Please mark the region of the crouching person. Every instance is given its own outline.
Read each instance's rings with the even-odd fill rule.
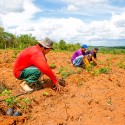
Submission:
[[[59,82],[55,75],[49,66],[46,59],[45,55],[50,52],[53,48],[53,41],[51,39],[47,38],[43,39],[45,40],[39,41],[38,40],[38,44],[35,45],[28,48],[27,48],[20,53],[16,60],[14,64],[14,68],[13,72],[15,77],[20,80],[24,80],[20,83],[20,85],[25,91],[29,92],[34,90],[31,85],[38,82],[39,77],[45,74],[46,75],[51,79],[55,88],[58,92],[60,91],[60,87]]]
[[[93,50],[86,51],[86,55],[88,55],[88,61],[91,62],[91,61],[96,65],[98,65],[97,54],[97,52],[100,50],[98,48],[94,48]]]
[[[71,61],[74,66],[79,66],[83,64],[84,64],[84,58],[86,54],[87,53],[85,53],[88,48],[89,47],[85,44],[83,44],[80,49],[76,50],[72,56]]]

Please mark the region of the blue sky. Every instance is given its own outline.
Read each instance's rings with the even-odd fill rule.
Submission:
[[[62,39],[66,41],[68,43],[76,43],[78,42],[82,44],[85,43],[89,45],[104,46],[125,46],[125,0],[8,0],[0,0],[0,26],[2,26],[5,30],[6,31],[12,33],[16,35],[23,34],[31,34],[36,37],[36,39],[40,40],[46,38],[44,37],[48,37],[52,39],[57,42]]]

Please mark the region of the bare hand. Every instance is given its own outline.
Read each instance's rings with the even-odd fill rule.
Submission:
[[[56,83],[53,88],[55,90],[58,92],[60,92],[60,87],[59,83]]]

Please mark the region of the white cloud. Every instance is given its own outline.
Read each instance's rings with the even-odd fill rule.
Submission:
[[[59,0],[64,3],[65,3],[65,7],[62,8],[64,9],[65,8],[64,12],[65,10],[68,11],[70,7],[71,8],[76,8],[74,9],[70,9],[74,11],[72,12],[77,11],[75,12],[79,11],[80,12],[84,10],[85,12],[85,10],[89,10],[90,11],[91,9],[91,12],[95,12],[97,8],[100,8],[101,6],[101,9],[106,8],[103,6],[106,6],[108,2],[108,0]]]
[[[11,12],[11,11],[7,13],[2,15],[2,13],[0,16],[2,20],[2,23],[3,27],[7,28],[8,27],[13,27],[17,26],[19,27],[23,25],[28,25],[26,24],[30,25],[31,24],[31,20],[34,16],[34,14],[41,11],[40,9],[35,7],[33,4],[32,0],[25,0],[24,2],[23,0],[23,5],[22,7],[24,11],[22,12]]]
[[[111,18],[112,22],[117,26],[115,27],[125,28],[125,12],[120,15],[115,15]]]
[[[107,40],[120,39],[122,38],[125,39],[125,12],[117,15],[114,12],[112,16],[109,20],[97,21],[84,22],[83,20],[76,18],[68,17],[70,18],[45,18],[41,17],[37,18],[34,18],[36,13],[42,11],[33,4],[33,0],[24,0],[26,1],[22,1],[18,2],[23,4],[20,5],[20,10],[24,10],[23,11],[19,11],[13,12],[17,9],[16,8],[15,6],[15,10],[10,8],[6,6],[6,8],[3,13],[1,10],[0,19],[0,25],[1,25],[8,31],[13,33],[17,35],[30,33],[34,35],[39,40],[45,37],[49,37],[57,41],[61,39],[63,39],[68,42],[72,43],[79,42],[83,43],[84,42],[87,44],[91,44],[95,45],[94,41],[95,43],[96,41],[96,45],[102,45],[101,42],[107,44],[108,44]],[[85,6],[87,9],[87,5],[94,4],[100,4],[108,2],[104,0],[88,0],[87,2],[84,0],[76,0],[78,1],[72,0],[67,0],[68,4],[67,9],[69,12],[74,11],[79,11],[79,8],[81,8]],[[13,3],[16,5],[18,4]],[[1,3],[0,6],[2,5]]]
[[[88,44],[93,44],[95,45],[95,43],[89,41],[93,41],[96,42],[96,45],[98,45],[102,43],[108,44],[107,40],[109,39],[109,40],[125,38],[125,28],[117,27],[119,26],[115,24],[120,20],[117,20],[121,17],[123,18],[123,17],[122,13],[121,16],[116,15],[115,15],[110,19],[112,20],[98,21],[93,21],[89,23],[86,23],[79,19],[73,18],[63,18],[59,19],[51,18],[42,18],[31,24],[26,26],[27,25],[23,25],[19,27],[15,30],[11,30],[11,32],[20,33],[30,33],[38,39],[40,40],[41,39],[45,37],[49,37],[55,40],[56,41],[60,41],[58,40],[63,39],[68,42],[73,43],[78,42],[82,43],[84,42]]]
[[[111,19],[110,20],[100,21],[93,21],[89,23],[86,23],[79,19],[72,18],[64,19],[41,19],[41,24],[43,24],[44,25],[36,24],[39,25],[35,27],[39,27],[39,34],[41,30],[41,35],[39,36],[44,37],[48,36],[50,37],[57,40],[63,39],[69,42],[77,42],[77,41],[81,42],[86,41],[86,43],[89,43],[89,41],[98,41],[99,45],[100,44],[99,40],[104,42],[105,43],[104,41],[109,39],[109,40],[125,38],[125,28],[120,26],[116,25],[119,21],[120,17],[121,18],[123,19],[125,16],[122,16],[125,14],[120,14],[122,15],[113,15]]]
[[[79,10],[78,9],[76,6],[72,5],[68,5],[67,10],[67,11],[71,12]]]
[[[44,19],[40,18],[42,19],[38,22],[40,23],[35,24],[34,26],[38,28],[38,32],[42,31],[41,32],[40,34],[41,34],[39,38],[40,40],[40,37],[44,37],[48,36],[58,40],[63,39],[68,40],[73,38],[77,36],[78,34],[79,36],[79,32],[82,31],[81,27],[85,27],[85,24],[79,19],[72,18],[64,19],[66,18],[56,19],[50,18]]]
[[[106,0],[76,0],[78,1],[74,0],[67,0],[66,2],[70,4],[73,4],[79,6],[89,6],[98,5],[101,4],[99,5],[104,4],[108,1]]]
[[[110,15],[113,13],[115,14],[119,14],[124,11],[125,11],[125,8],[124,7],[120,7],[110,4],[111,0],[59,0],[64,3],[65,3],[65,6],[60,9],[61,11],[66,12],[72,12],[72,13],[76,12],[75,14],[77,13],[81,15],[97,16],[102,16],[107,14],[107,15],[111,14]]]
[[[5,14],[9,12],[22,12],[23,10],[23,4],[24,0],[0,0],[0,12],[1,14]]]

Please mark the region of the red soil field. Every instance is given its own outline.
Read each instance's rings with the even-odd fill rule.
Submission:
[[[4,101],[0,102],[0,125],[125,125],[125,55],[101,54],[100,52],[97,56],[99,61],[99,66],[93,66],[92,71],[88,71],[83,68],[73,67],[71,64],[70,59],[73,53],[74,52],[51,52],[46,55],[49,65],[54,64],[56,67],[52,69],[58,78],[62,78],[63,76],[67,76],[65,79],[66,83],[66,87],[61,87],[61,92],[60,94],[53,90],[51,86],[51,80],[46,76],[44,76],[40,79],[44,79],[45,85],[44,83],[44,88],[34,92],[20,96],[22,98],[26,98],[31,99],[28,109],[23,110],[19,108],[22,114],[21,116],[7,116],[6,113],[8,107]],[[14,56],[15,50],[0,50],[0,84],[6,84],[11,91],[14,96],[21,93],[19,84],[21,82],[13,76],[13,64],[15,60]],[[60,73],[61,69],[65,69],[64,75]],[[0,96],[0,100],[4,99],[6,96]],[[67,72],[69,72],[69,76],[66,75]]]

